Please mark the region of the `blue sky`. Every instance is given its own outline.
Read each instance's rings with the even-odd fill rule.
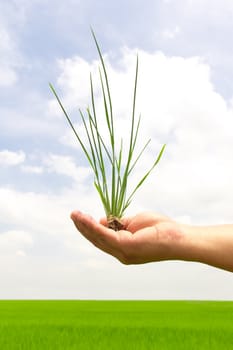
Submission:
[[[138,176],[153,159],[163,143],[167,143],[166,153],[158,167],[138,193],[128,211],[129,215],[144,210],[153,210],[170,216],[179,221],[194,224],[232,223],[233,173],[232,157],[233,141],[233,70],[232,66],[233,6],[231,1],[203,0],[117,1],[119,2],[76,0],[59,1],[49,0],[0,0],[0,277],[1,281],[0,298],[49,298],[216,299],[232,299],[233,285],[232,274],[200,264],[180,262],[164,262],[139,266],[123,266],[112,258],[99,251],[77,233],[69,219],[70,211],[78,208],[98,218],[104,214],[92,183],[92,174],[70,130],[49,89],[48,82],[53,83],[78,128],[78,108],[85,109],[90,102],[89,85],[89,72],[93,73],[96,89],[96,104],[101,112],[101,103],[97,84],[98,57],[90,30],[91,25],[94,29],[104,53],[109,73],[118,132],[127,139],[127,120],[131,105],[136,55],[139,55],[139,85],[137,112],[142,114],[141,142],[148,138],[153,139],[132,181]]]

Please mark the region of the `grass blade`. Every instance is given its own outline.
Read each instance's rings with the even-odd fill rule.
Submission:
[[[94,168],[95,170],[93,163],[89,154],[86,147],[84,145],[81,139],[77,133],[67,113],[58,96],[52,84],[50,82],[49,85],[59,104],[67,120],[73,131],[81,146],[87,159],[88,159],[89,163],[94,171]]]
[[[132,198],[135,193],[144,182],[149,175],[158,163],[159,162],[161,158],[163,153],[166,146],[166,144],[164,144],[161,149],[159,154],[156,160],[152,166],[149,170],[142,178],[137,185],[131,194],[128,198],[126,203],[127,207],[129,204],[127,205],[127,203],[131,201]]]

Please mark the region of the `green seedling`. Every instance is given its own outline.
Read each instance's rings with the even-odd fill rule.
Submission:
[[[50,87],[58,102],[84,153],[94,174],[94,185],[99,195],[105,211],[109,227],[115,230],[119,230],[123,228],[121,221],[126,209],[129,207],[134,195],[158,163],[164,151],[166,144],[163,145],[156,159],[152,165],[128,195],[127,191],[130,177],[136,165],[150,142],[149,139],[139,152],[135,155],[136,147],[140,125],[141,117],[136,120],[135,115],[138,75],[138,56],[136,60],[136,69],[134,85],[131,124],[129,132],[129,140],[125,151],[125,142],[121,139],[120,146],[116,141],[115,124],[108,76],[103,56],[93,30],[92,33],[93,37],[99,55],[100,61],[99,73],[105,114],[104,120],[105,120],[108,132],[108,140],[106,141],[104,136],[100,129],[99,122],[96,112],[94,91],[92,77],[90,73],[91,108],[87,107],[85,115],[80,109],[80,116],[84,127],[86,143],[84,140],[83,135],[79,135],[74,126],[54,88],[50,83]]]

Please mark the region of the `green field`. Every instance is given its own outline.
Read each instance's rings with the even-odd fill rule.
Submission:
[[[11,349],[21,350],[48,349],[62,350],[69,349],[87,349],[112,350],[143,349],[147,350],[154,349],[188,349],[233,350],[233,302],[170,301],[5,301],[1,300],[0,305],[0,349],[6,350]]]

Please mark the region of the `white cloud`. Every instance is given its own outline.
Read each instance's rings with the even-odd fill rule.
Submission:
[[[82,106],[84,110],[90,103],[89,98],[86,98],[90,96],[90,72],[94,73],[95,76],[99,74],[98,71],[99,64],[97,60],[91,63],[86,61],[82,58],[77,56],[77,57],[66,59],[59,59],[57,62],[58,70],[61,72],[57,80],[57,84],[61,87],[62,91],[66,91],[66,94],[64,104],[69,106],[78,111],[78,107]],[[51,101],[50,107],[56,114],[60,114],[57,109],[57,105],[56,101]],[[98,83],[98,93],[100,93],[100,86]],[[78,95],[76,94],[78,89]]]
[[[87,178],[90,175],[91,171],[88,167],[77,166],[71,156],[64,156],[53,154],[49,154],[44,160],[45,165],[46,163],[47,169],[48,171],[57,173],[58,174],[66,175],[67,176],[74,179],[77,183],[83,183]]]
[[[23,165],[22,167],[21,165],[21,170],[25,173],[40,174],[42,174],[44,171],[43,167],[39,166]]]
[[[13,166],[21,164],[24,162],[26,157],[24,152],[23,151],[19,151],[15,152],[7,150],[4,150],[0,151],[0,166]]]
[[[100,207],[98,198],[93,188],[91,189],[83,184],[77,184],[67,189],[59,190],[57,194],[28,192],[23,192],[15,189],[7,188],[0,188],[0,223],[3,225],[10,225],[20,230],[24,230],[27,232],[36,232],[42,235],[64,235],[70,229],[71,221],[69,217],[71,210],[78,208],[83,208],[84,211],[93,213],[93,215],[98,217],[102,211]]]

